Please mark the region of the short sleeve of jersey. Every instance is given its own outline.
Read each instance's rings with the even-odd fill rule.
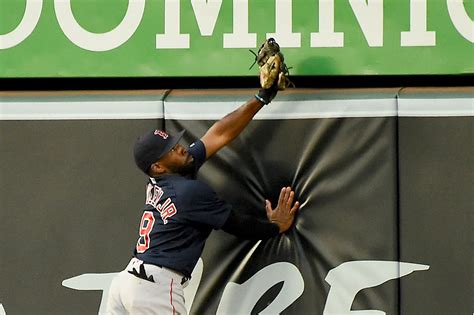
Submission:
[[[204,144],[201,140],[197,140],[191,144],[188,149],[189,154],[193,155],[195,166],[195,172],[197,172],[201,166],[202,166],[206,159],[206,150]]]
[[[184,206],[189,204],[192,211],[187,211],[182,219],[195,224],[202,224],[210,226],[214,229],[220,229],[229,217],[232,207],[231,205],[219,197],[212,188],[203,182],[197,180],[188,182],[190,186],[185,190],[189,193],[185,196],[178,197],[178,202]]]

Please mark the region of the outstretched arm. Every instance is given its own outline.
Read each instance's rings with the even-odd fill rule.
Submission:
[[[260,109],[266,104],[270,103],[277,93],[277,86],[275,85],[268,89],[260,89],[259,93],[253,98],[248,101],[244,104],[215,123],[211,127],[201,139],[205,146],[206,150],[206,160],[212,156],[218,151],[237,137],[253,118]]]
[[[211,127],[201,139],[206,148],[206,160],[212,156],[218,151],[237,137],[249,123],[255,115],[263,106],[263,104],[255,98],[253,98],[212,125]]]

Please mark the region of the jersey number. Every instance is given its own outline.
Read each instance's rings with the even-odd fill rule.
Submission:
[[[155,219],[152,212],[150,211],[144,211],[141,221],[139,231],[139,238],[136,247],[136,249],[138,253],[142,253],[146,251],[150,246],[150,239],[149,235],[152,230],[155,220]]]

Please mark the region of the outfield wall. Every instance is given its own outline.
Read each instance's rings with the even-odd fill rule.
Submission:
[[[292,185],[302,205],[294,227],[288,234],[270,240],[255,242],[242,240],[220,231],[213,232],[185,293],[190,314],[347,314],[352,310],[379,310],[389,314],[472,314],[473,270],[472,258],[473,152],[473,88],[394,88],[331,90],[295,89],[280,93],[272,104],[262,109],[242,134],[203,166],[199,177],[213,186],[219,195],[233,203],[240,211],[264,218],[264,198],[270,198],[275,203],[281,186]],[[136,241],[146,179],[134,166],[131,150],[134,139],[148,129],[165,128],[171,132],[188,129],[182,142],[188,144],[202,134],[216,121],[252,96],[254,90],[157,90],[148,91],[0,92],[0,230],[3,241],[0,245],[0,314],[90,314],[104,311],[106,291],[112,277],[126,265]]]

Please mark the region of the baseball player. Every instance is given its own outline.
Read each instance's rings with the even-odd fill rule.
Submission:
[[[178,143],[184,132],[173,135],[161,130],[153,130],[138,138],[134,147],[134,155],[136,164],[149,178],[146,188],[146,200],[139,226],[139,234],[132,258],[127,267],[112,281],[108,299],[107,314],[187,314],[183,291],[202,252],[206,240],[213,229],[220,229],[238,236],[250,239],[266,239],[287,231],[292,225],[299,203],[294,201],[294,193],[289,186],[281,190],[277,206],[273,209],[270,202],[266,200],[267,222],[237,213],[230,204],[219,198],[210,186],[196,178],[197,173],[204,162],[239,135],[260,109],[275,97],[277,89],[273,87],[269,89],[260,89],[259,94],[214,124],[201,139],[196,141],[187,148]]]

